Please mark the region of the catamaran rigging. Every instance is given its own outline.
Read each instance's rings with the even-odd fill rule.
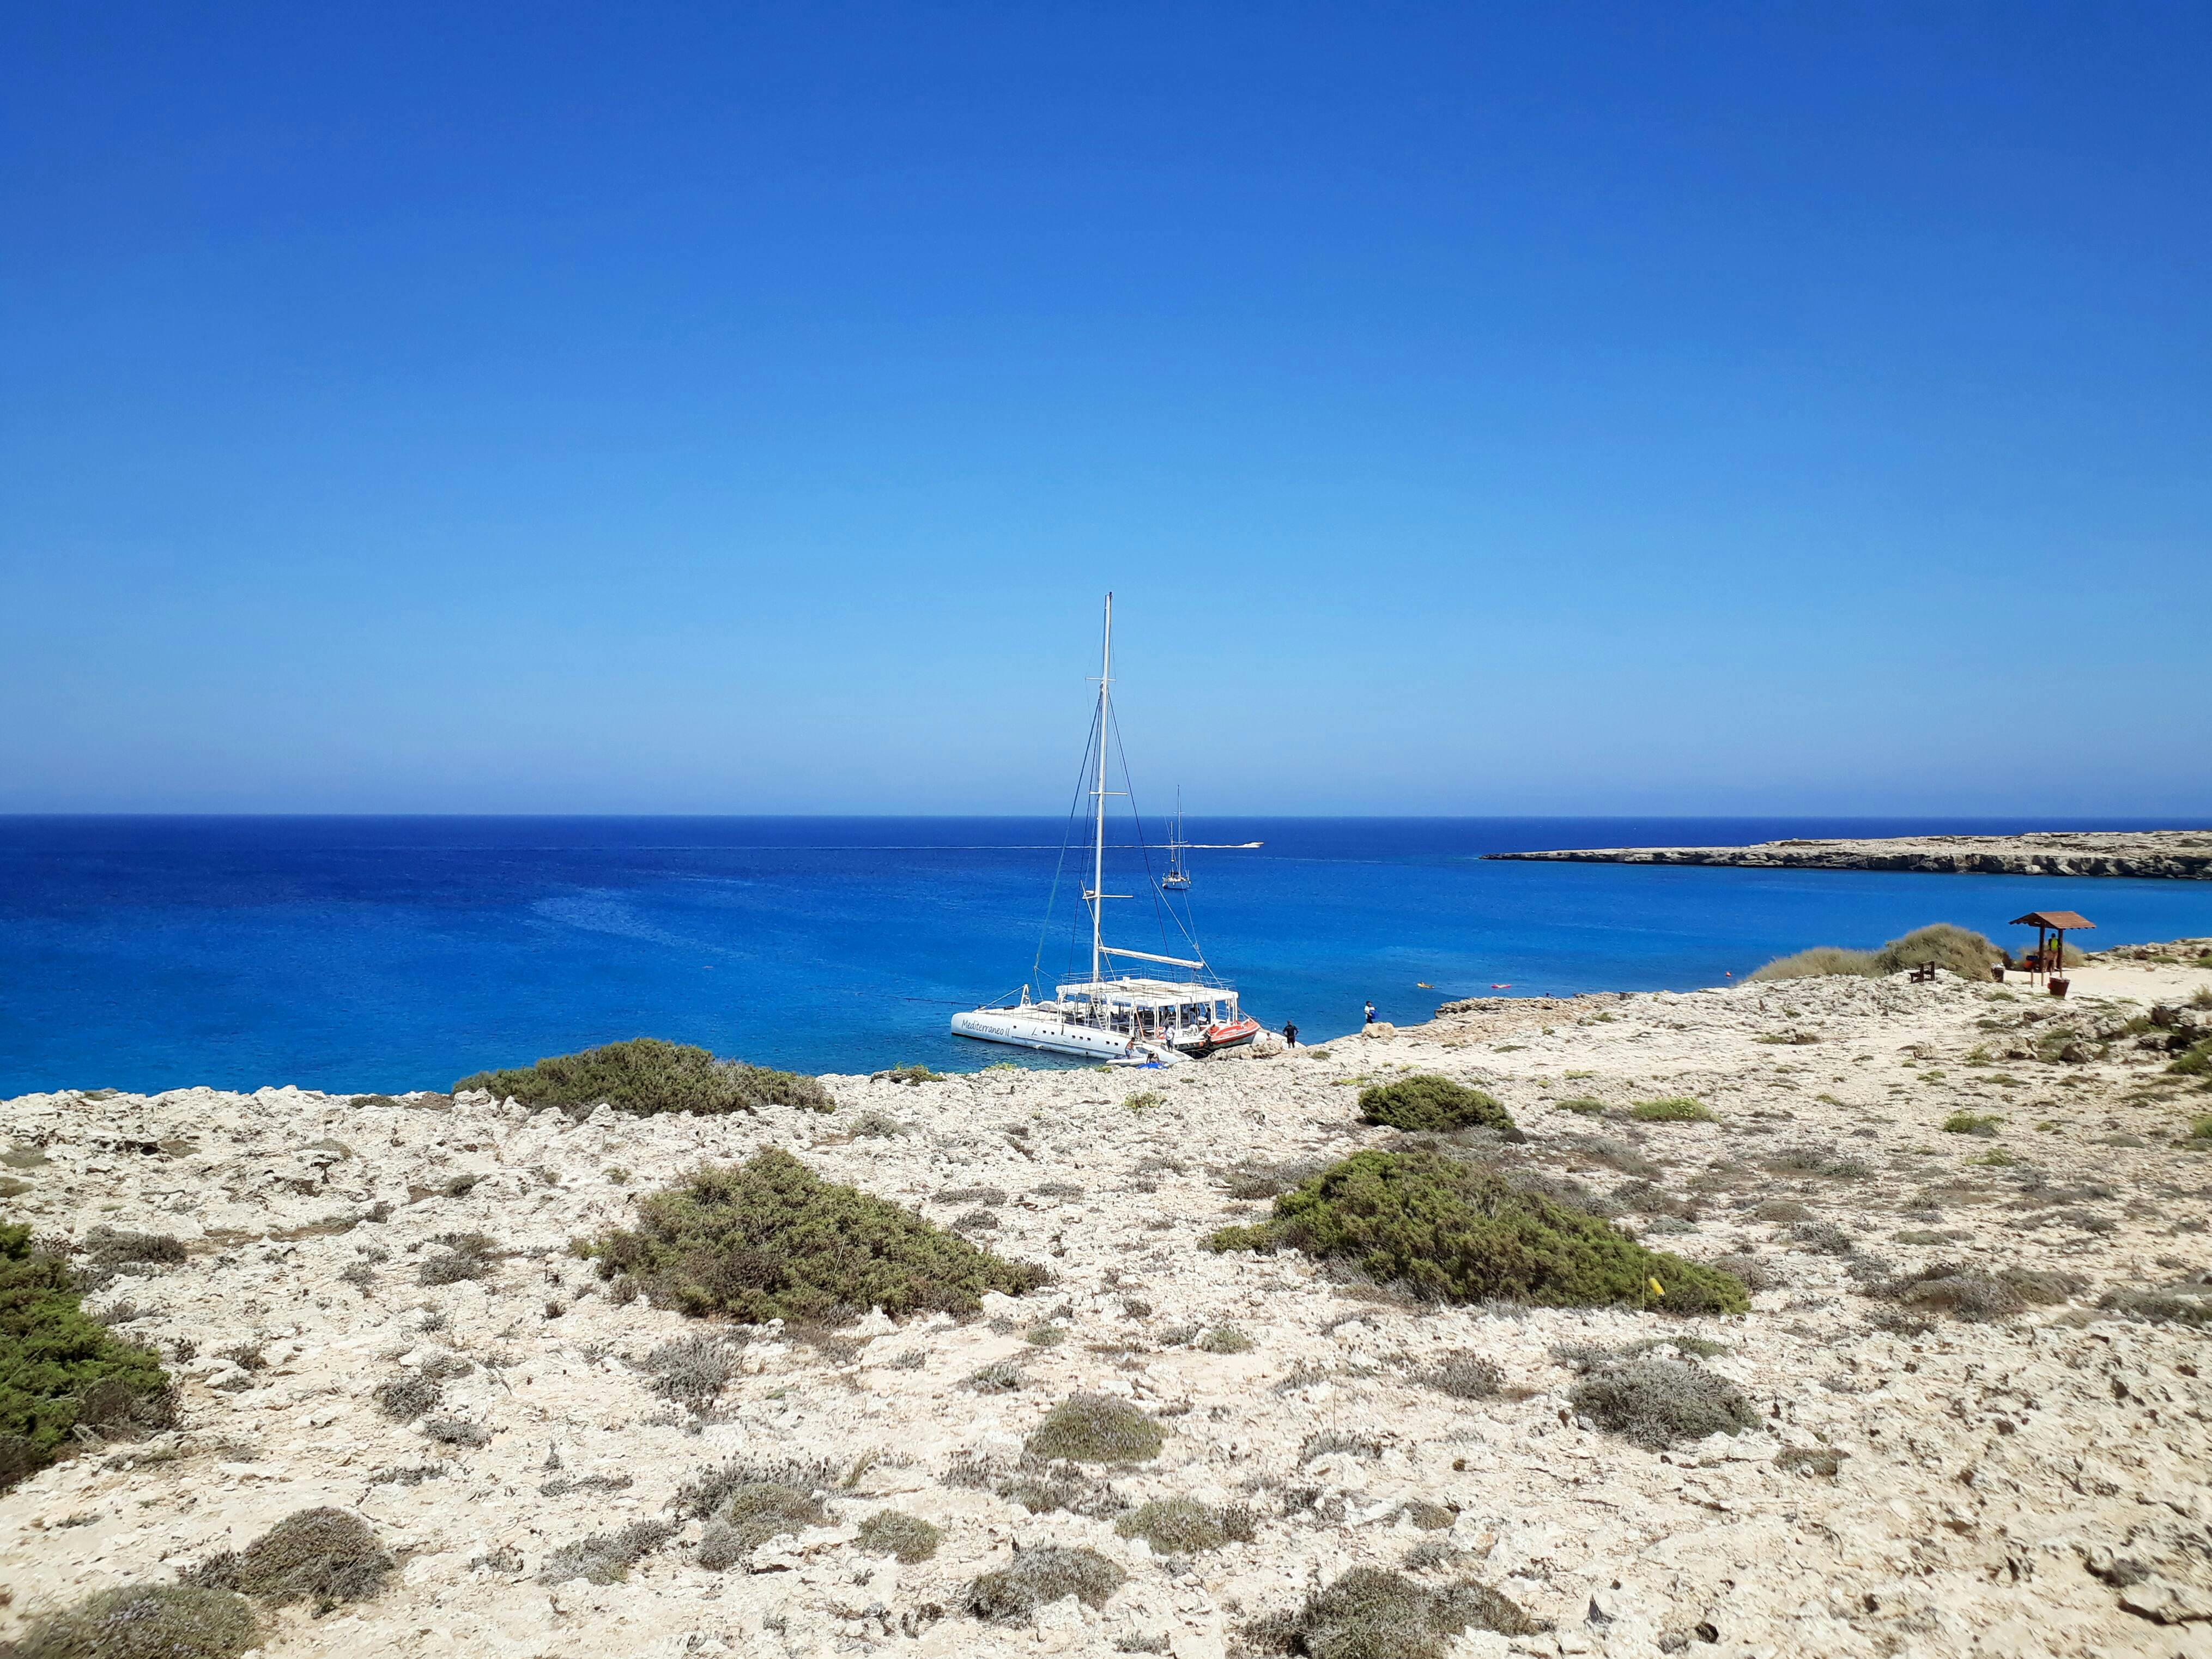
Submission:
[[[975,1009],[952,1016],[951,1028],[957,1035],[1127,1064],[1170,1064],[1249,1044],[1259,1035],[1259,1024],[1242,1012],[1236,991],[1215,975],[1187,927],[1182,929],[1193,954],[1187,957],[1109,945],[1103,927],[1104,902],[1133,896],[1105,891],[1105,822],[1109,790],[1106,752],[1112,725],[1112,594],[1105,599],[1099,690],[1092,735],[1097,763],[1089,781],[1092,810],[1090,880],[1081,891],[1091,922],[1089,978],[1058,983],[1051,1000],[1034,1002],[1025,983],[1016,1004]],[[1167,892],[1188,889],[1179,805],[1168,874],[1152,884],[1163,901]],[[1193,977],[1179,980],[1138,976],[1114,968],[1118,959],[1192,970]]]

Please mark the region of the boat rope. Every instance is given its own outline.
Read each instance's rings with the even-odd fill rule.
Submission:
[[[1042,957],[1048,942],[1058,890],[1061,883],[1066,859],[1084,792],[1084,782],[1089,773],[1093,750],[1092,744],[1099,740],[1097,713],[1094,710],[1091,720],[1091,732],[1080,763],[1068,817],[1064,830],[1032,969],[1031,982],[1042,989]]]

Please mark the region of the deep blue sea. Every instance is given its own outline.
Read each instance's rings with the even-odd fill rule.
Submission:
[[[296,1085],[341,1091],[443,1088],[466,1073],[644,1034],[805,1072],[866,1070],[908,1060],[964,1070],[1022,1054],[950,1036],[947,1017],[1067,966],[1079,877],[1071,865],[1040,977],[1031,973],[1065,826],[1056,818],[105,818],[0,817],[0,1096],[58,1087]],[[1808,945],[1874,945],[1924,922],[1949,920],[2008,940],[2007,919],[2033,908],[2076,908],[2100,924],[2091,945],[2212,933],[2212,884],[1481,863],[1483,851],[1549,847],[1738,843],[1787,836],[2003,831],[2067,825],[2004,819],[1192,819],[1192,840],[1266,842],[1259,850],[1198,852],[1191,912],[1208,957],[1264,1022],[1321,1037],[1356,1027],[1365,997],[1389,1019],[1421,1020],[1442,1000],[1509,986],[1511,994],[1709,986]],[[1164,938],[1149,902],[1114,905],[1120,943],[1158,951]],[[1109,890],[1145,893],[1125,830]]]

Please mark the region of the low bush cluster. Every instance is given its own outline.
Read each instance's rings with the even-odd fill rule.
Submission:
[[[1500,1593],[1471,1581],[1432,1589],[1393,1571],[1357,1567],[1309,1596],[1299,1611],[1255,1621],[1242,1632],[1247,1642],[1260,1651],[1310,1656],[1310,1659],[1443,1659],[1455,1637],[1472,1628],[1511,1637],[1529,1636],[1547,1628]]]
[[[240,1552],[222,1552],[185,1574],[186,1582],[204,1589],[244,1592],[277,1605],[309,1601],[319,1617],[343,1603],[368,1599],[380,1592],[397,1565],[366,1520],[347,1510],[325,1506],[295,1510]]]
[[[1516,1130],[1506,1109],[1491,1095],[1436,1074],[1419,1074],[1390,1083],[1363,1088],[1358,1099],[1360,1121],[1413,1132],[1441,1133],[1471,1127],[1488,1128],[1504,1133]]]
[[[580,1117],[604,1103],[617,1110],[643,1115],[674,1112],[704,1114],[755,1113],[765,1106],[782,1106],[833,1112],[836,1103],[817,1079],[718,1059],[705,1048],[651,1038],[638,1038],[539,1060],[532,1066],[479,1073],[455,1082],[453,1092],[486,1090],[496,1098],[513,1098],[534,1109],[556,1108]]]
[[[0,1224],[0,1491],[50,1462],[80,1427],[118,1438],[168,1426],[175,1420],[174,1395],[155,1353],[121,1340],[107,1325],[84,1314],[76,1275],[68,1261],[33,1248],[28,1226]]]
[[[1313,1257],[1342,1259],[1376,1280],[1399,1284],[1428,1299],[1454,1302],[1510,1301],[1555,1306],[1624,1305],[1682,1312],[1742,1312],[1749,1306],[1742,1285],[1729,1275],[1641,1246],[1605,1221],[1537,1192],[1517,1189],[1494,1170],[1430,1152],[1367,1151],[1354,1155],[1275,1200],[1272,1218],[1254,1226],[1223,1228],[1206,1241],[1212,1250],[1297,1249]]]
[[[975,1311],[988,1291],[1019,1295],[1048,1281],[1044,1269],[1000,1257],[884,1199],[820,1179],[788,1152],[771,1146],[739,1166],[709,1166],[640,1202],[636,1228],[615,1231],[592,1246],[602,1278],[634,1279],[656,1306],[757,1324],[776,1317],[796,1322],[838,1323],[880,1306],[890,1316],[941,1310],[961,1315]]]

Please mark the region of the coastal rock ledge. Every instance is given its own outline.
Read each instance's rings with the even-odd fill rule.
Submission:
[[[1789,839],[1741,847],[1593,848],[1493,853],[1487,859],[1505,860],[2015,875],[2212,879],[2212,829],[2147,831],[2051,831],[2008,836],[1943,836],[1856,839]]]

